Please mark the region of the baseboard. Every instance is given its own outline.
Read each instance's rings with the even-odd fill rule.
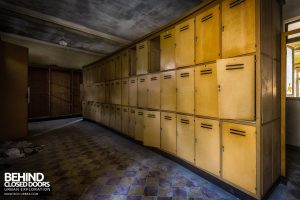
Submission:
[[[82,114],[72,114],[68,115],[64,115],[53,117],[48,117],[50,116],[44,117],[34,118],[30,118],[29,117],[28,122],[33,122],[46,121],[53,120],[62,119],[71,118],[78,117],[82,117]]]

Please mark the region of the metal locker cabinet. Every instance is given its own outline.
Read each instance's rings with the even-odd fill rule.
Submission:
[[[137,106],[137,78],[135,77],[131,77],[133,78],[129,78],[129,106]]]
[[[94,94],[96,98],[95,97],[95,101],[100,102],[100,83],[96,83],[95,85],[95,89]]]
[[[148,86],[148,79],[147,75],[143,75],[145,76],[139,76],[138,79],[138,88],[137,95],[138,99],[137,100],[138,107],[145,108],[147,108],[147,102],[148,104],[147,100]]]
[[[100,64],[96,67],[97,73],[97,82],[101,82],[102,81],[101,77],[102,79],[101,70],[101,65]]]
[[[256,26],[255,22],[256,18],[255,13],[256,15],[255,8],[255,0],[224,0],[222,3],[222,57],[225,58],[250,53],[256,51],[256,36],[255,38],[256,30]],[[232,42],[237,41],[239,42]]]
[[[116,76],[115,69],[116,71],[115,59],[113,58],[112,57],[109,61],[109,80],[114,80]]]
[[[122,91],[121,100],[121,104],[125,106],[128,106],[129,98],[129,82],[128,84],[129,79],[122,79],[122,86],[121,93]]]
[[[128,135],[128,125],[129,121],[128,114],[128,109],[129,111],[128,107],[122,107],[122,133]]]
[[[216,63],[212,63],[212,64],[203,65],[195,67],[195,114],[197,115],[214,117],[218,117],[219,112],[218,105],[218,93],[217,72],[217,67]]]
[[[220,7],[221,6],[217,5],[207,10],[196,16],[196,63],[202,63],[216,60],[220,58]]]
[[[110,96],[109,103],[115,104],[115,85],[114,81],[111,81],[109,82],[110,86],[109,88],[110,92]]]
[[[86,101],[82,101],[82,114],[83,118],[87,118],[87,111],[86,113],[87,106],[87,102]]]
[[[121,105],[121,101],[122,91],[121,92],[122,86],[122,80],[118,80],[114,81],[114,91],[115,101],[114,103],[118,105]]]
[[[135,136],[135,129],[136,121],[135,117],[136,113],[136,109],[132,108],[129,108],[129,116],[128,131],[128,136],[132,137],[133,139]]]
[[[194,87],[194,67],[190,68],[187,68],[178,70],[177,73],[177,112],[185,113],[194,114],[194,92],[195,94]]]
[[[99,99],[101,103],[104,103],[105,101],[105,82],[101,82],[100,85],[100,90]]]
[[[146,146],[160,148],[160,111],[145,111],[144,120],[144,125],[143,140],[143,144]]]
[[[121,55],[122,72],[122,78],[130,77],[129,76],[129,68],[130,64],[129,53],[127,49],[126,51],[122,52]]]
[[[116,106],[115,117],[115,129],[120,132],[122,131],[122,107],[120,106]]]
[[[222,150],[222,174],[224,179],[254,194],[256,194],[256,127],[226,122],[222,122],[222,139],[223,145]]]
[[[115,59],[115,79],[121,79],[122,77],[122,59],[120,54],[116,56]]]
[[[220,176],[220,138],[219,121],[215,120],[199,118],[195,118],[195,136],[196,140],[195,147],[195,165],[217,176]]]
[[[95,121],[99,123],[101,123],[101,103],[97,102],[97,107],[96,116],[96,120]]]
[[[105,111],[105,104],[101,104],[101,116],[100,121],[101,119],[100,123],[105,125],[105,114],[106,116]]]
[[[176,136],[177,138],[176,129],[176,113],[161,112],[161,149],[170,153],[175,154],[176,154]]]
[[[195,39],[194,26],[195,26],[194,22],[194,18],[192,18],[182,23],[175,26],[175,53],[176,67],[188,66],[196,64],[195,63]]]
[[[160,73],[156,73],[158,74],[152,74],[148,75],[148,86],[149,84],[148,91],[148,101],[147,99],[148,104],[148,108],[155,109],[160,109]]]
[[[174,69],[175,69],[175,31],[174,29],[170,29],[170,30],[163,32],[160,36],[161,53],[161,57],[160,61],[161,65],[161,71],[165,70]]]
[[[181,115],[177,114],[177,156],[191,163],[194,163],[195,159],[195,145],[194,126],[194,118],[193,116]]]
[[[109,126],[110,118],[110,105],[109,104],[105,104],[104,115],[104,124],[105,126]]]
[[[161,75],[161,110],[174,111],[176,111],[176,71],[168,71],[166,72],[162,72]]]
[[[96,121],[97,115],[97,102],[95,102],[93,103],[92,112],[92,120],[95,121]]]
[[[136,45],[136,60],[137,58],[136,65],[136,74],[138,75],[143,74],[147,74],[148,72],[149,66],[149,43],[147,40]]]
[[[109,126],[110,128],[115,129],[116,119],[116,109],[115,105],[110,105],[109,118]]]
[[[136,121],[135,130],[135,139],[138,141],[143,141],[144,125],[144,114],[145,110],[139,109],[137,109],[135,115],[135,123]]]
[[[136,75],[136,60],[137,62],[136,58],[137,60],[136,55],[136,48],[132,48],[128,50],[129,60],[129,73],[131,76]]]
[[[105,85],[105,103],[110,103],[110,82],[106,82]]]
[[[219,99],[219,117],[228,119],[255,120],[255,56],[245,56],[243,57],[239,57],[226,59],[222,59],[217,61],[217,68],[219,91],[218,95]]]

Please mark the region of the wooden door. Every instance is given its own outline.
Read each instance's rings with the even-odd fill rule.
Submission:
[[[144,127],[144,116],[145,110],[139,109],[136,110],[135,118],[136,122],[135,129],[135,139],[138,141],[143,141]]]
[[[131,78],[129,78],[129,106],[137,106],[137,78],[135,77]]]
[[[146,74],[148,73],[149,65],[149,43],[147,40],[136,45],[136,60],[137,58],[136,67],[136,74],[138,75],[142,74]]]
[[[147,108],[148,104],[147,99],[148,95],[147,97],[148,89],[148,80],[147,75],[143,75],[145,76],[139,76],[138,79],[138,89],[137,94],[138,98],[137,103],[138,103],[138,107],[143,108]]]
[[[170,111],[176,111],[176,71],[168,71],[166,72],[162,72],[161,75],[161,110]]]
[[[175,154],[176,154],[176,141],[177,137],[176,130],[176,113],[161,112],[161,149],[170,153]]]
[[[121,53],[121,57],[122,73],[122,78],[127,78],[129,75],[129,68],[130,64],[129,53],[128,51],[130,50],[127,50]]]
[[[148,108],[155,109],[160,109],[160,93],[161,95],[160,86],[160,74],[158,73],[159,74],[154,74],[148,75],[148,85],[149,83],[148,91],[148,95],[147,99],[148,104]]]
[[[124,106],[128,106],[129,100],[129,85],[128,83],[129,79],[123,79],[122,82],[122,89],[121,104]]]
[[[144,117],[144,127],[143,144],[146,146],[160,148],[160,111],[146,111]]]
[[[122,107],[122,133],[128,135],[128,125],[129,121],[128,114],[128,107]]]
[[[160,61],[161,71],[165,70],[174,69],[175,69],[175,31],[174,29],[170,29],[170,30],[163,32],[160,36],[161,52],[161,56]]]

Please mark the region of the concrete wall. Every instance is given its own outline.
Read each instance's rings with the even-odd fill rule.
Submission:
[[[286,142],[287,144],[300,147],[300,99],[298,98],[287,98],[286,107],[286,132],[287,138]]]

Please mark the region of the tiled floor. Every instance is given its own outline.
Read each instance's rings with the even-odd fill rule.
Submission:
[[[181,166],[149,150],[103,128],[93,123],[85,121],[81,121],[70,125],[36,137],[28,139],[35,144],[46,144],[45,150],[37,154],[11,163],[12,166],[4,170],[7,171],[20,171],[43,172],[52,185],[53,189],[53,196],[47,198],[52,200],[74,200],[78,199],[83,200],[127,199],[131,200],[146,199],[168,200],[169,199],[205,199],[237,199],[237,198]],[[289,159],[290,179],[287,186],[280,185],[272,195],[270,199],[274,200],[299,199],[300,177],[300,164],[299,153],[289,152]]]

